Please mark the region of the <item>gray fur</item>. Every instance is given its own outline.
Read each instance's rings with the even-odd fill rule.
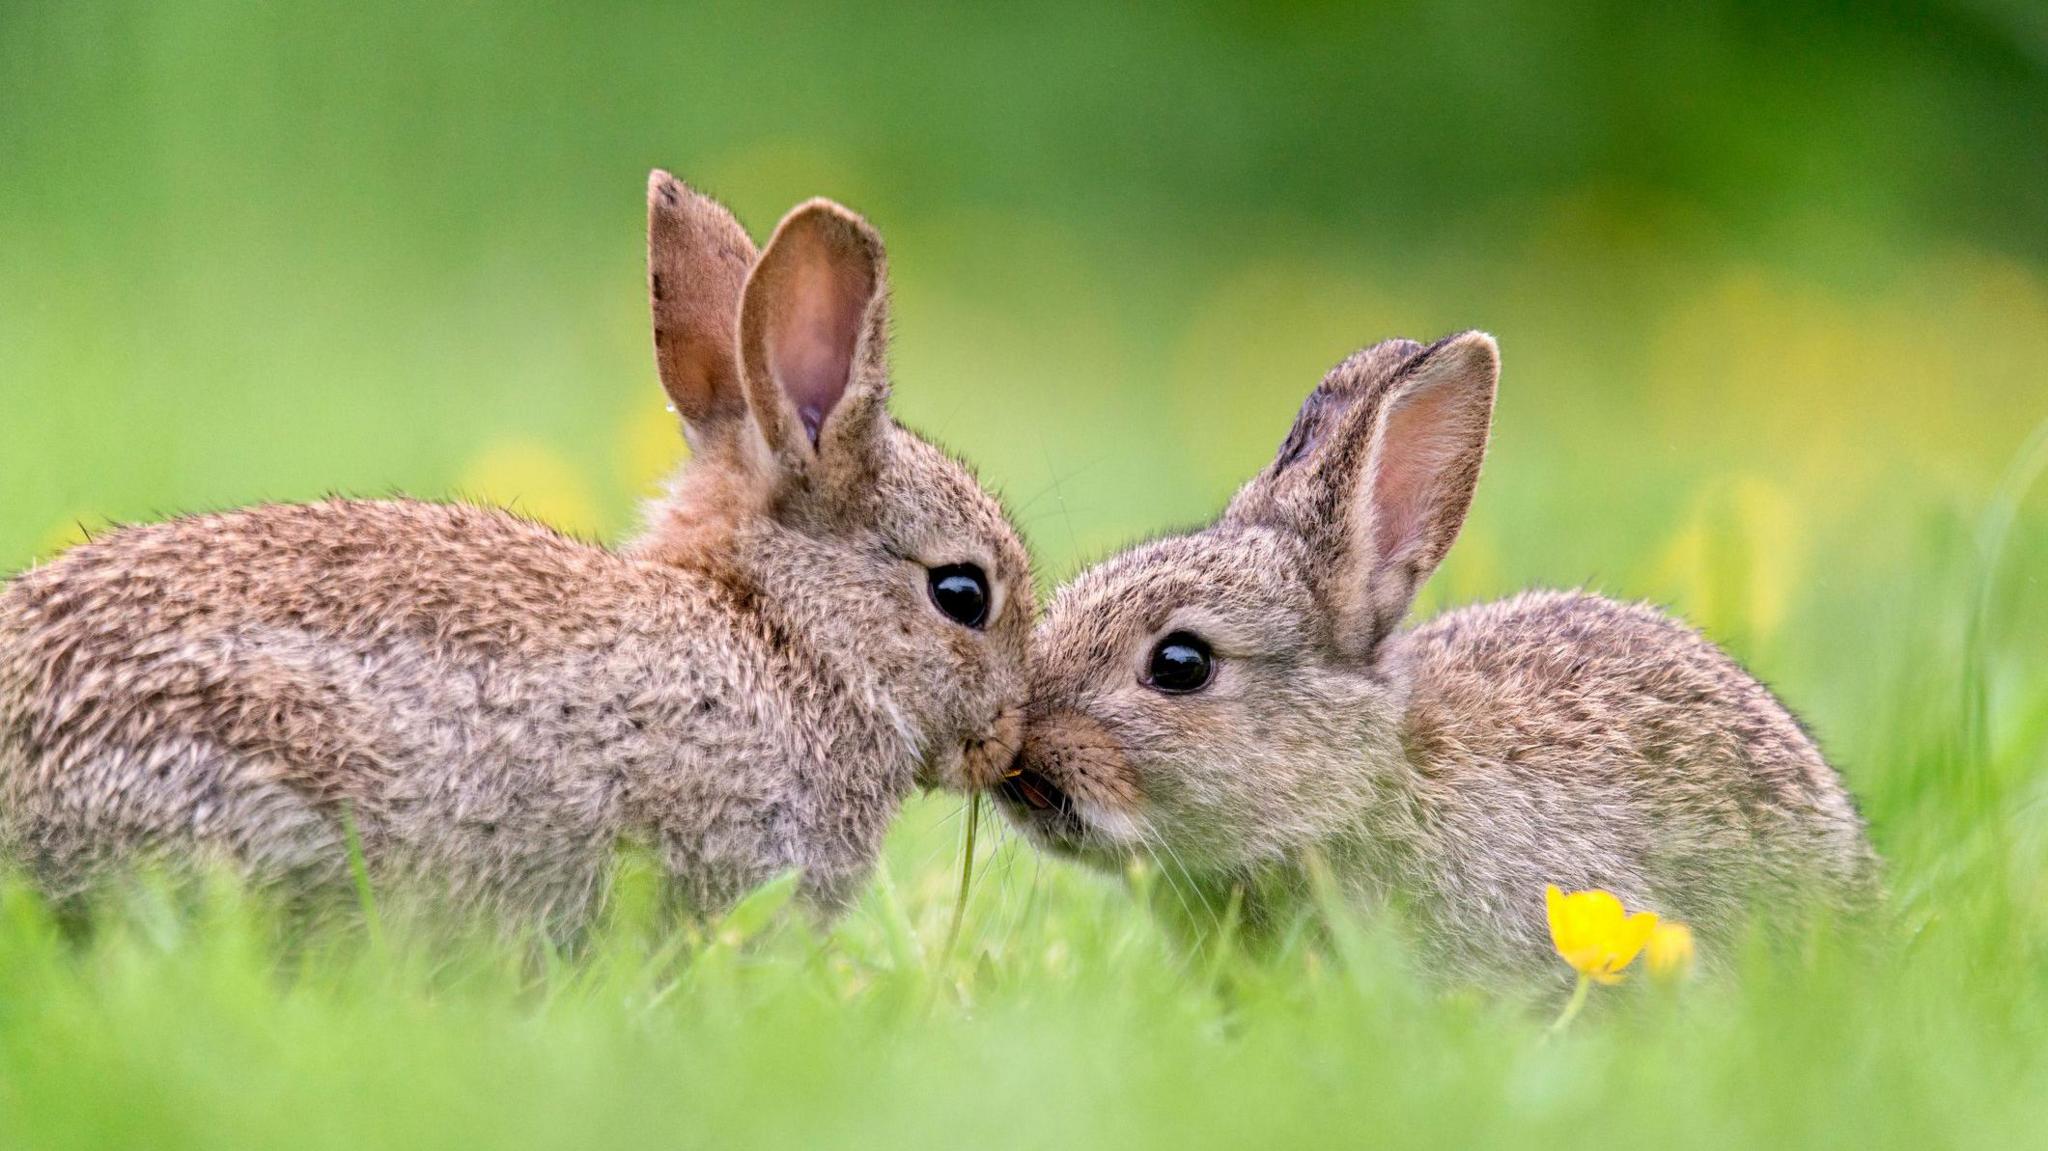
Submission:
[[[1774,697],[1712,643],[1660,612],[1579,592],[1535,592],[1446,614],[1408,632],[1395,628],[1460,527],[1479,473],[1499,369],[1492,339],[1469,332],[1431,347],[1391,340],[1340,364],[1310,398],[1273,464],[1244,487],[1214,526],[1140,546],[1083,574],[1058,592],[1036,634],[1024,749],[1015,764],[1065,794],[1046,809],[1005,788],[1006,811],[1041,842],[1108,869],[1148,855],[1187,899],[1220,903],[1236,887],[1257,921],[1274,893],[1299,892],[1312,856],[1327,860],[1341,886],[1364,906],[1402,905],[1435,966],[1452,977],[1490,981],[1563,972],[1548,943],[1544,886],[1609,889],[1630,905],[1691,923],[1709,955],[1730,945],[1753,917],[1792,930],[1814,911],[1853,915],[1875,899],[1878,867],[1848,793],[1809,737]],[[1215,675],[1201,692],[1168,696],[1142,683],[1154,644],[1185,629],[1213,646]]]
[[[659,366],[695,448],[636,542],[616,553],[495,509],[398,500],[265,506],[118,530],[17,578],[0,593],[0,846],[60,897],[84,889],[108,867],[146,859],[219,858],[263,881],[310,889],[346,881],[345,819],[352,817],[374,871],[475,911],[572,930],[587,921],[616,843],[639,840],[659,855],[688,905],[712,913],[764,878],[795,868],[815,906],[840,907],[866,874],[900,802],[919,782],[969,786],[1006,764],[1014,745],[1034,596],[1026,553],[999,506],[959,464],[891,421],[884,406],[885,275],[880,241],[858,216],[819,200],[794,211],[761,255],[725,209],[659,172],[650,181],[650,279]],[[839,378],[810,375],[805,417],[739,348],[742,310]],[[928,566],[979,563],[996,591],[984,632],[941,615],[927,593]],[[820,436],[790,436],[808,418]]]

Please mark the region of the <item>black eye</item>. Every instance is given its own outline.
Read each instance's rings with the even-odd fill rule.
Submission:
[[[966,627],[980,629],[986,621],[989,596],[986,578],[980,567],[970,564],[958,564],[932,568],[929,573],[929,587],[933,602],[947,616]]]
[[[1163,638],[1153,650],[1146,679],[1147,685],[1164,692],[1175,693],[1193,692],[1206,685],[1212,675],[1212,655],[1208,644],[1199,637],[1187,632],[1174,632]]]

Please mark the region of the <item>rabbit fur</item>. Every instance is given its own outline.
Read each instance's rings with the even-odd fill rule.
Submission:
[[[693,450],[633,542],[614,552],[496,508],[395,499],[264,506],[121,528],[17,577],[0,594],[0,848],[57,897],[78,893],[112,866],[162,858],[220,860],[262,882],[314,890],[348,881],[350,825],[376,878],[426,888],[447,905],[570,931],[589,920],[618,843],[641,843],[659,859],[679,903],[712,914],[764,879],[794,869],[809,903],[829,913],[857,891],[901,802],[918,784],[968,786],[1006,765],[1016,743],[1034,595],[1027,554],[1003,510],[965,467],[888,416],[886,260],[880,238],[860,216],[822,199],[792,210],[761,252],[726,208],[658,171],[649,178],[649,281],[658,372]],[[935,606],[930,571],[969,564],[986,577],[986,621],[970,628]]]
[[[1533,592],[1444,614],[1412,630],[1400,629],[1416,591],[1451,546],[1469,508],[1488,438],[1498,373],[1496,342],[1470,331],[1427,346],[1399,339],[1368,347],[1334,369],[1308,399],[1276,457],[1206,529],[1151,541],[1087,571],[1057,592],[1036,632],[1023,751],[998,791],[1007,814],[1042,845],[1114,870],[1145,856],[1157,861],[1161,903],[1202,930],[1236,897],[1248,928],[1271,927],[1320,861],[1341,890],[1367,908],[1398,905],[1433,967],[1452,980],[1500,981],[1563,971],[1547,937],[1545,886],[1610,889],[1629,906],[1689,922],[1710,949],[1727,946],[1755,917],[1792,925],[1809,910],[1851,915],[1875,897],[1877,865],[1852,798],[1807,733],[1774,695],[1700,634],[1657,610],[1580,592]],[[1211,650],[1209,680],[1197,690],[1169,693],[1151,681],[1153,652],[1170,636],[1195,636]]]

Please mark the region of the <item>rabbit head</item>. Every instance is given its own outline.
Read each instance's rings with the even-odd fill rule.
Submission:
[[[731,212],[661,171],[649,183],[649,278],[658,369],[692,452],[661,498],[649,505],[645,532],[630,550],[641,559],[698,570],[716,580],[796,658],[855,685],[921,752],[920,783],[965,787],[985,782],[1006,765],[1017,743],[1034,594],[1028,554],[1002,508],[963,464],[896,423],[887,412],[887,290],[883,242],[860,216],[830,201],[814,200],[789,212],[759,253]]]
[[[1426,347],[1405,339],[1380,343],[1337,365],[1308,398],[1272,463],[1240,490],[1213,526],[1141,545],[1084,573],[1057,593],[1035,637],[1024,750],[997,791],[1009,816],[1043,844],[1106,867],[1149,853],[1166,865],[1208,875],[1248,874],[1357,827],[1397,777],[1401,756],[1401,683],[1380,660],[1383,644],[1454,540],[1469,506],[1486,446],[1498,370],[1496,344],[1484,333],[1467,332]]]

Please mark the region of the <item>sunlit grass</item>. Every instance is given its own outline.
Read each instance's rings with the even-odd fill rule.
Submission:
[[[986,823],[961,904],[961,803],[939,796],[913,804],[869,890],[848,917],[824,930],[788,913],[788,884],[770,885],[718,924],[666,924],[646,861],[625,858],[603,927],[568,952],[497,934],[453,937],[382,915],[299,929],[228,884],[193,899],[145,888],[110,906],[85,936],[59,927],[25,890],[0,898],[0,1143],[25,1146],[717,1144],[1194,1146],[1363,1140],[1392,1146],[1481,1142],[1546,1148],[1571,1139],[1708,1147],[1846,1140],[1885,1145],[2008,1145],[2039,1122],[2048,1070],[2048,689],[2021,622],[2034,617],[2014,557],[2039,553],[2035,452],[2015,458],[1987,508],[1956,526],[1974,552],[1890,571],[1875,587],[1951,589],[1916,606],[1918,623],[1882,644],[1805,613],[1851,591],[1809,514],[1765,480],[1713,481],[1670,503],[1689,511],[1648,533],[1640,570],[1670,573],[1669,596],[1754,657],[1802,651],[1856,690],[1831,696],[1809,680],[1779,685],[1791,699],[1877,697],[1871,712],[1830,711],[1821,734],[1838,748],[1890,862],[1891,911],[1876,941],[1817,940],[1805,952],[1707,957],[1708,979],[1599,989],[1565,1035],[1545,1035],[1559,1000],[1443,987],[1411,967],[1396,930],[1332,910],[1261,960],[1222,942],[1196,953],[1146,911],[1163,874],[1117,883],[1039,857]],[[505,449],[494,456],[522,503],[589,491],[603,473]],[[1480,522],[1462,573],[1456,560],[1430,599],[1453,604],[1506,589],[1500,527]],[[657,406],[614,430],[621,452],[648,441]]]
[[[1802,954],[1710,956],[1714,979],[1601,989],[1565,1035],[1545,1037],[1558,1001],[1436,986],[1386,926],[1334,916],[1258,961],[1225,944],[1192,954],[1145,910],[1169,875],[1137,876],[1138,891],[1042,858],[986,824],[962,909],[960,802],[936,797],[913,805],[869,891],[844,921],[822,930],[786,913],[787,884],[765,889],[719,924],[664,925],[644,861],[625,860],[603,928],[567,953],[496,937],[448,939],[387,920],[379,933],[350,918],[305,936],[229,885],[188,904],[147,888],[116,907],[80,942],[16,888],[0,900],[0,1144],[25,1146],[719,1144],[1194,1146],[1363,1140],[1390,1145],[1644,1141],[1700,1147],[1821,1141],[2006,1145],[2037,1124],[2048,1080],[2048,721],[2048,688],[2021,624],[2035,607],[1995,589],[2029,585],[2028,571],[1953,579],[1948,558],[1889,573],[1875,587],[1951,587],[1955,602],[1922,601],[1917,624],[1882,644],[1804,613],[1843,591],[1841,567],[1790,498],[1759,481],[1712,483],[1670,502],[1689,512],[1647,533],[1641,571],[1683,557],[1669,595],[1754,658],[1801,650],[1856,691],[1830,695],[1811,679],[1779,684],[1791,699],[1874,697],[1883,705],[1863,713],[1831,708],[1821,732],[1836,747],[1891,859],[1892,920],[1872,945],[1819,941]],[[1952,567],[2039,553],[2022,459],[1979,529],[1973,516],[1956,534],[1985,546]],[[1482,521],[1463,576],[1455,563],[1435,601],[1499,593],[1510,579],[1499,527]],[[573,467],[543,453],[501,470],[522,503],[562,497],[538,484]],[[1967,645],[1952,630],[1971,617],[1984,620]]]
[[[2032,1121],[2048,1076],[2042,916],[2015,913],[2031,887],[1981,865],[1947,883],[1934,914],[1861,950],[1819,941],[1805,954],[1735,956],[1734,975],[1673,986],[1649,980],[1600,989],[1567,1035],[1545,1036],[1557,1004],[1430,985],[1386,929],[1338,914],[1259,963],[1232,952],[1189,957],[1116,885],[1039,863],[1010,839],[986,846],[958,948],[948,948],[955,804],[935,800],[913,810],[872,890],[843,922],[822,934],[787,912],[788,882],[768,885],[720,922],[681,930],[662,922],[645,862],[626,859],[605,923],[575,954],[550,954],[529,941],[449,938],[398,925],[381,944],[349,921],[304,935],[228,884],[184,899],[146,886],[111,908],[81,944],[14,888],[0,905],[0,1137],[12,1145],[496,1145],[823,1144],[1199,1146],[1362,1139],[1401,1146],[1475,1141],[1546,1147],[1567,1139],[1705,1146],[1829,1139],[2005,1145]]]

